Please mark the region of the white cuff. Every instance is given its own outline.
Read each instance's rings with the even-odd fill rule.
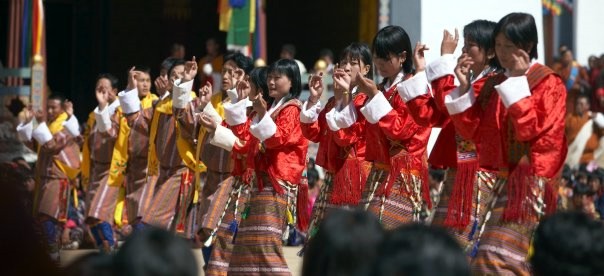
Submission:
[[[326,114],[326,122],[330,130],[334,131],[338,131],[340,128],[337,124],[336,119],[336,110],[337,109],[333,108],[328,112]]]
[[[124,114],[129,114],[134,113],[140,111],[141,105],[140,100],[138,96],[138,92],[137,88],[135,88],[129,91],[121,91],[118,95],[120,105]]]
[[[79,123],[75,115],[72,115],[67,121],[63,122],[63,127],[67,129],[67,130],[72,136],[76,137],[80,135]]]
[[[218,124],[222,124],[221,123],[223,119],[222,118],[214,108],[212,104],[210,103],[208,103],[205,107],[203,111],[203,113],[209,116],[210,116],[210,118]]]
[[[424,70],[424,72],[420,72],[415,75],[411,78],[405,81],[398,84],[397,87],[399,94],[405,103],[419,96],[423,95],[428,94],[429,90],[428,89],[428,82],[426,78],[426,74]]]
[[[259,122],[254,124],[250,126],[250,131],[252,135],[259,139],[261,142],[271,137],[276,133],[277,127],[276,125],[270,116],[270,115],[266,114],[265,115]]]
[[[336,112],[336,115],[335,120],[338,127],[342,129],[348,128],[350,127],[357,121],[358,117],[356,109],[354,102],[351,101],[347,106],[340,110]]]
[[[108,113],[110,116],[114,114],[116,109],[120,106],[120,102],[119,99],[115,99],[112,103],[108,105]]]
[[[505,107],[508,108],[515,103],[526,97],[531,96],[530,90],[526,76],[520,76],[516,77],[510,77],[506,80],[500,84],[495,86],[495,88],[499,94]]]
[[[20,123],[17,127],[17,133],[18,133],[21,140],[30,141],[32,138],[33,124],[33,120],[30,121],[30,122],[26,124]]]
[[[597,111],[596,115],[593,120],[599,128],[604,128],[604,115],[602,113],[598,112]]]
[[[33,137],[38,143],[38,144],[43,145],[52,140],[53,136],[46,124],[45,122],[40,124],[34,129],[32,133]]]
[[[186,82],[182,83],[182,78],[174,82],[172,97],[173,103],[173,107],[179,109],[184,109],[187,105],[192,99],[191,94],[193,83],[193,79]]]
[[[226,90],[227,95],[229,98],[231,103],[234,104],[238,102],[238,93],[236,89],[237,88],[233,88],[233,89]]]
[[[105,132],[109,131],[112,127],[112,123],[111,123],[109,111],[109,107],[107,107],[101,111],[100,111],[98,106],[97,106],[94,111],[96,124],[97,127],[100,132]]]
[[[460,92],[457,86],[450,94],[445,96],[445,104],[450,115],[454,115],[463,112],[469,108],[474,104],[475,100],[474,92],[472,88],[463,95],[459,96]]]
[[[237,138],[230,129],[226,128],[225,127],[221,125],[217,125],[216,129],[213,134],[213,135],[210,140],[210,144],[224,149],[228,151],[232,151],[232,150],[237,139]]]
[[[311,107],[307,109],[308,103],[310,102],[306,101],[303,105],[302,110],[300,113],[300,121],[303,123],[308,124],[313,123],[317,121],[322,107],[320,101],[319,101],[314,105]]]
[[[235,103],[224,105],[225,119],[226,123],[231,126],[239,125],[245,123],[247,120],[247,100],[244,99]]]
[[[392,108],[390,104],[383,94],[384,93],[378,93],[369,101],[365,105],[361,110],[362,114],[364,115],[368,122],[372,124],[376,124],[383,117],[390,112]]]
[[[457,64],[457,60],[453,54],[445,54],[434,61],[427,65],[426,70],[426,75],[428,82],[432,83],[431,82],[437,79],[447,75],[454,75],[454,69]]]

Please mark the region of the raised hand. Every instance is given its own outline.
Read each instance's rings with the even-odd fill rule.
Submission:
[[[73,115],[74,111],[73,107],[73,103],[71,101],[67,100],[65,100],[63,104],[63,108],[64,110],[68,115],[70,118]]]
[[[143,72],[135,70],[135,69],[134,65],[129,71],[128,76],[128,80],[127,91],[134,89],[137,87],[137,80],[140,74],[144,73]]]
[[[34,117],[34,114],[33,107],[30,103],[24,110],[24,115],[25,119],[24,123],[26,124],[32,121]]]
[[[212,86],[210,82],[206,82],[206,83],[203,87],[199,89],[199,95],[198,100],[200,104],[199,107],[200,110],[203,110],[207,104],[211,102],[212,92]]]
[[[252,101],[253,103],[253,110],[258,114],[259,118],[263,118],[266,113],[267,109],[267,104],[265,100],[263,98],[261,94],[257,94],[253,99]]]
[[[309,83],[308,81],[310,91],[309,102],[316,103],[320,98],[323,92],[323,79],[322,81],[323,74],[321,71],[318,75],[314,75],[314,74],[309,77]]]
[[[98,103],[99,110],[104,110],[104,109],[108,104],[108,100],[109,94],[108,96],[108,91],[101,89],[97,89],[95,92],[97,101]]]
[[[464,53],[458,59],[458,63],[455,68],[454,71],[460,83],[460,91],[462,95],[466,93],[469,90],[471,82],[471,71],[470,69],[474,62],[468,54]]]
[[[511,76],[513,77],[520,76],[524,75],[528,70],[530,66],[530,58],[527,52],[521,49],[517,49],[512,55],[513,59],[513,63],[511,68],[506,68]]]
[[[185,64],[184,75],[182,81],[182,82],[186,82],[192,80],[196,77],[198,69],[197,63],[194,55],[191,60],[186,62]]]
[[[166,92],[171,90],[173,85],[169,80],[167,76],[168,75],[160,75],[159,77],[155,79],[154,84],[157,90],[157,93],[160,95],[164,95]]]
[[[34,114],[35,117],[37,122],[40,123],[46,122],[46,114],[41,110],[36,110]]]
[[[204,113],[201,113],[200,115],[200,119],[199,121],[202,126],[211,131],[213,131],[216,129],[217,125],[217,124],[211,117]]]
[[[344,69],[334,69],[333,75],[334,87],[334,95],[337,100],[343,100],[342,104],[347,106],[349,97],[348,97],[350,89],[351,77]]]
[[[369,97],[372,97],[379,93],[379,90],[374,82],[370,79],[366,78],[360,74],[356,74],[356,82],[358,86],[360,91],[365,94]]]
[[[443,38],[441,44],[441,56],[447,54],[453,54],[457,46],[459,39],[459,35],[458,30],[459,29],[455,28],[455,35],[453,36],[449,31],[445,29],[443,33]]]
[[[414,49],[413,60],[414,64],[416,68],[416,72],[420,72],[425,71],[426,65],[426,63],[424,53],[426,51],[430,49],[424,44],[419,43],[421,42],[417,42]]]
[[[241,81],[237,84],[236,88],[238,95],[238,100],[240,101],[246,98],[250,95],[251,91],[251,86],[249,82],[249,77],[246,77],[245,79]]]

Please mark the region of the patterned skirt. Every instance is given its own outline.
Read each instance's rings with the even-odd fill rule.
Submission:
[[[40,214],[45,215],[59,222],[65,222],[67,219],[67,214],[71,192],[69,179],[46,178],[42,177],[36,187],[36,204],[35,211],[36,215]]]
[[[198,216],[199,224],[197,231],[199,234],[202,242],[206,241],[216,230],[219,225],[226,206],[233,190],[233,177],[229,175],[208,171],[206,182],[202,189],[200,199],[200,207]]]
[[[488,201],[491,206],[485,215],[483,230],[478,234],[477,249],[476,255],[471,262],[472,275],[531,275],[532,271],[527,257],[529,252],[530,241],[533,233],[538,223],[536,219],[522,223],[506,222],[501,219],[507,204],[507,190],[505,187],[507,180],[504,178],[498,178],[496,182],[493,194]]]
[[[251,195],[245,211],[247,216],[240,224],[236,238],[231,261],[228,270],[228,275],[291,275],[284,256],[282,248],[282,238],[287,230],[288,215],[287,210],[290,204],[295,198],[294,194],[290,191],[280,194],[275,193],[272,186],[266,185],[262,191],[258,191],[256,187],[252,189]],[[268,179],[265,178],[265,183],[270,183]]]
[[[153,199],[143,218],[144,223],[158,227],[166,230],[173,231],[182,236],[186,236],[186,226],[187,212],[191,206],[194,187],[193,186],[193,172],[185,166],[172,174],[168,174],[168,171],[160,170],[160,175],[156,184]]]
[[[333,175],[330,173],[326,173],[325,177],[325,181],[321,188],[318,196],[312,208],[311,221],[308,232],[310,239],[317,232],[320,224],[328,215],[331,212],[338,209],[348,209],[356,207],[355,205],[338,205],[330,203],[330,199],[333,192]]]
[[[105,165],[95,163],[93,168],[89,190],[87,196],[89,201],[87,214],[88,218],[91,218],[110,223],[110,224],[114,224],[114,213],[119,193],[120,187],[107,185],[107,181],[109,176],[109,165],[103,166]],[[88,223],[93,223],[94,221],[89,220]]]
[[[479,226],[483,224],[484,217],[488,208],[489,199],[491,199],[493,189],[496,179],[496,173],[484,171],[477,171],[476,175],[475,184],[473,188],[472,211],[470,222],[465,228],[461,229],[443,226],[446,218],[449,205],[450,197],[453,191],[456,174],[456,169],[449,169],[447,173],[447,177],[443,185],[443,189],[439,203],[435,210],[435,213],[432,225],[442,226],[447,232],[453,236],[469,254],[477,238],[477,231]]]
[[[213,229],[211,233],[211,238],[214,238],[212,252],[204,275],[227,275],[234,245],[234,241],[238,228],[241,223],[241,217],[249,198],[249,187],[242,182],[240,178],[231,176],[226,180],[221,185],[228,185],[233,187],[225,206],[223,206],[223,213],[219,219],[217,228]]]
[[[126,216],[130,224],[134,223],[137,219],[141,218],[146,211],[153,197],[155,183],[157,179],[157,176],[153,176],[147,177],[147,159],[141,160],[138,158],[134,158],[128,166],[126,174],[125,185],[126,190],[125,203]]]
[[[422,182],[420,177],[413,175],[408,176],[407,179],[403,179],[402,173],[396,179],[390,191],[389,195],[376,195],[375,192],[367,198],[371,198],[367,210],[377,216],[386,230],[391,230],[408,223],[415,222],[420,222],[420,212],[425,209],[425,205],[421,199],[421,194],[419,194],[419,201],[414,201],[412,196],[413,192],[413,187],[416,186],[421,188]],[[379,191],[381,186],[386,185],[389,172],[375,167],[371,172],[376,174],[372,180],[371,173],[368,181],[367,186],[375,185]],[[372,188],[369,192],[376,188]]]

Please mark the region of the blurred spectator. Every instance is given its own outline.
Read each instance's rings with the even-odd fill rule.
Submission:
[[[161,64],[160,71],[160,75],[162,76],[166,75],[168,71],[171,66],[170,60],[180,59],[184,59],[186,54],[184,45],[178,43],[174,43],[171,47],[170,54],[170,56],[165,59],[164,60]]]
[[[387,236],[381,247],[380,257],[378,262],[376,275],[396,276],[401,275],[427,276],[431,275],[448,276],[463,276],[470,275],[469,265],[464,252],[455,239],[450,236],[442,229],[428,226],[421,224],[409,224],[395,230]]]
[[[328,48],[324,48],[322,49],[321,49],[319,58],[324,61],[325,61],[326,65],[326,69],[325,71],[329,74],[333,74],[334,66],[334,56],[333,52],[329,49]]]
[[[597,56],[593,55],[591,55],[588,59],[588,73],[590,86],[593,88],[597,87],[597,81],[600,74],[601,69],[601,65],[599,60]]]
[[[566,119],[565,133],[568,144],[568,152],[565,163],[572,168],[577,168],[581,165],[586,165],[596,159],[595,153],[599,146],[599,139],[603,136],[604,120],[604,116],[600,113],[590,111],[590,101],[588,96],[584,94],[580,94],[576,99],[575,106],[573,113],[567,115]]]
[[[198,264],[192,252],[189,244],[182,239],[169,232],[160,229],[150,228],[141,231],[127,240],[114,257],[114,275],[143,276],[198,276]]]
[[[198,75],[199,85],[202,86],[209,81],[213,84],[214,91],[219,91],[222,83],[222,79],[221,74],[224,61],[224,54],[223,56],[221,45],[218,40],[212,37],[207,39],[205,44],[206,50],[206,55],[198,60]],[[209,64],[209,68],[206,64]]]
[[[566,276],[583,275],[601,275],[604,271],[604,232],[604,226],[601,222],[592,220],[584,214],[573,212],[569,213],[565,212],[561,212],[546,218],[540,223],[536,230],[534,237],[534,254],[530,259],[535,275],[539,276],[543,275],[552,276],[562,275]]]
[[[347,210],[338,209],[333,211],[330,215],[323,220],[316,235],[311,239],[305,253],[302,268],[302,276],[327,275],[343,275],[352,276],[371,275],[371,271],[378,257],[378,247],[382,243],[384,236],[382,228],[377,218],[371,214],[360,210],[351,211]]]
[[[560,60],[552,68],[562,79],[566,86],[567,94],[567,113],[573,113],[575,100],[579,93],[584,92],[590,88],[587,70],[574,60],[573,54],[570,49],[563,49],[560,53]]]
[[[595,201],[595,193],[590,185],[586,183],[577,183],[573,189],[573,195],[572,199],[573,205],[573,210],[578,212],[582,212],[594,219],[598,219],[600,215],[596,213],[594,199]]]
[[[446,172],[445,170],[433,169],[431,168],[429,171],[429,175],[430,195],[433,208],[437,207],[440,200],[440,196],[442,191],[443,183],[445,178]],[[427,224],[431,222],[434,216],[434,209],[429,211],[427,220]]]
[[[63,275],[68,276],[108,276],[115,275],[113,272],[112,256],[98,252],[94,252],[80,257],[67,266],[63,271]]]
[[[281,51],[280,56],[281,59],[293,59],[298,65],[300,72],[301,76],[308,72],[304,64],[299,60],[295,59],[296,51],[296,47],[292,44],[284,44]]]

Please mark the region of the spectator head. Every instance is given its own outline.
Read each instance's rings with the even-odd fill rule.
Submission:
[[[296,47],[292,44],[284,44],[282,47],[280,55],[281,60],[282,59],[294,59],[296,54]]]
[[[405,73],[411,73],[413,65],[412,61],[413,51],[409,37],[407,33],[402,27],[392,25],[380,29],[374,38],[372,43],[373,59],[376,69],[382,77],[394,79],[402,70]]]
[[[580,116],[584,116],[582,115],[585,114],[589,111],[590,111],[590,99],[588,95],[584,94],[579,94],[576,99],[575,102],[576,106],[575,107],[575,113]]]
[[[229,90],[235,88],[236,83],[244,79],[246,74],[247,76],[253,68],[253,61],[248,57],[238,52],[231,52],[226,54],[224,58],[224,62],[222,70],[222,86],[224,90]]]
[[[437,169],[430,169],[429,172],[429,178],[430,184],[431,186],[436,185],[444,181],[444,178],[446,174],[446,172],[445,170]]]
[[[52,121],[56,119],[60,114],[64,112],[63,103],[64,105],[65,100],[64,96],[59,93],[54,93],[48,97],[47,106],[47,116],[48,121]]]
[[[315,168],[310,168],[312,169],[307,169],[307,170],[306,174],[309,186],[311,189],[315,187],[317,182],[319,179],[319,174],[317,169]]]
[[[300,96],[301,90],[301,76],[297,62],[291,59],[280,59],[271,65],[268,72],[269,95],[276,100],[279,99],[284,99],[284,103],[292,99],[296,99]]]
[[[588,183],[594,193],[597,193],[599,190],[600,192],[601,182],[601,176],[596,172],[589,174]]]
[[[335,210],[327,216],[325,220],[321,223],[317,233],[310,241],[303,260],[302,271],[302,276],[321,275],[346,275],[350,276],[361,275],[370,275],[374,265],[378,257],[378,247],[383,240],[384,234],[378,219],[371,214],[360,210]]]
[[[560,53],[560,61],[563,65],[567,65],[572,64],[573,60],[574,60],[572,50],[567,48],[566,50],[565,50]]]
[[[535,275],[539,276],[544,275],[550,275],[554,276],[559,275],[569,276],[580,275],[600,275],[604,270],[604,226],[601,221],[594,221],[585,214],[578,212],[560,212],[544,219],[537,228],[534,235],[534,254],[530,259]]]
[[[324,48],[320,50],[320,56],[319,58],[324,60],[327,64],[333,64],[334,62],[334,56],[333,52],[329,49],[328,48]]]
[[[590,55],[588,59],[588,65],[590,69],[593,69],[598,67],[598,62],[599,64],[598,57],[594,55]]]
[[[581,211],[591,212],[594,203],[595,195],[596,194],[591,185],[584,183],[577,183],[573,188],[573,195],[572,199],[574,210]]]
[[[307,169],[315,168],[315,159],[313,158],[309,158],[307,164]]]
[[[182,239],[166,231],[154,228],[150,228],[142,231],[136,235],[134,235],[123,245],[114,258],[114,266],[116,275],[147,276],[161,276],[165,275],[194,276],[198,275],[198,267],[197,262],[191,251],[190,245]]]
[[[536,59],[538,56],[537,50],[538,38],[537,30],[534,18],[532,15],[525,13],[510,13],[502,18],[497,24],[493,33],[494,33],[495,50],[497,58],[502,67],[508,69],[508,70],[514,66],[514,55],[519,48],[524,51],[529,55],[529,59]]]
[[[464,26],[463,30],[464,42],[464,47],[462,48],[462,52],[468,54],[474,62],[472,69],[476,74],[483,71],[487,64],[493,68],[500,68],[499,64],[495,56],[495,50],[493,42],[493,31],[497,23],[486,20],[476,20]]]
[[[64,276],[109,276],[113,275],[112,259],[110,255],[108,255],[98,252],[94,252],[80,257],[67,266],[64,270]]]
[[[119,83],[117,78],[111,74],[107,73],[102,73],[97,76],[96,85],[96,91],[100,92],[104,92],[108,93],[108,98],[109,102],[113,102],[117,97],[118,89],[118,85]]]
[[[220,54],[220,48],[221,46],[216,39],[212,37],[213,38],[208,38],[206,41],[206,51],[208,55],[212,56],[216,56]]]
[[[174,43],[171,48],[171,57],[173,58],[180,59],[184,59],[185,57],[185,49],[184,45],[178,43]]]
[[[466,256],[456,240],[450,236],[442,229],[419,224],[410,224],[397,229],[390,233],[381,246],[381,250],[376,275],[396,276],[401,275],[408,275],[423,276],[434,275],[453,276],[470,275],[470,271]]]

